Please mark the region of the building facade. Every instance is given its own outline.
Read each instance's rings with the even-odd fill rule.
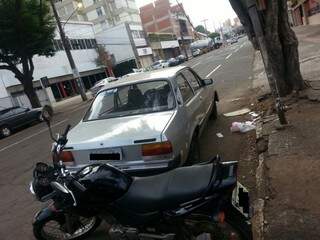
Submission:
[[[107,42],[105,45],[106,50],[115,56],[116,64],[121,64],[125,61],[122,56],[124,43],[122,42],[130,43],[133,50],[134,56],[135,68],[146,67],[152,64],[152,51],[150,52],[151,48],[148,46],[145,34],[142,27],[138,9],[134,0],[63,0],[56,3],[56,8],[61,19],[66,20],[70,18],[76,20],[83,20],[91,22],[93,24],[95,33],[99,36],[99,41],[101,41],[101,35],[105,38],[102,42]],[[124,24],[129,24],[129,29],[128,34],[122,35],[122,37],[117,39],[110,39],[113,37],[117,37],[118,33],[115,32],[115,29],[123,29]],[[131,60],[132,55],[130,51],[125,53],[126,57],[130,63],[129,66],[131,66],[132,58]],[[79,2],[82,3],[80,9],[78,6]],[[112,34],[109,36],[105,33]],[[121,30],[118,34],[122,34]]]
[[[140,24],[141,22],[139,15],[139,12],[134,0],[63,0],[56,3],[56,7],[59,15],[62,20],[67,20],[69,17],[73,20],[84,21],[88,21],[93,23],[95,32],[98,33],[99,32],[126,22],[134,24]],[[80,9],[78,6],[79,2],[82,3]]]
[[[289,20],[290,20],[291,25],[295,26],[304,25],[315,25],[320,24],[320,1],[318,0],[291,0],[293,1],[288,1]]]
[[[132,72],[132,68],[146,67],[150,66],[153,61],[152,54],[153,54],[152,50],[148,44],[142,27],[140,24],[135,24],[123,23],[100,32],[96,34],[97,43],[105,47],[106,50],[113,56],[116,66],[114,66],[114,71],[117,76],[123,75]]]
[[[75,81],[67,58],[58,31],[56,31],[55,37],[53,42],[56,52],[54,57],[34,56],[33,60],[35,68],[34,73],[34,87],[39,97],[40,101],[43,105],[51,102],[59,101],[78,94]],[[65,32],[70,42],[71,52],[77,66],[86,89],[89,89],[96,82],[101,79],[106,77],[105,69],[97,66],[96,61],[98,55],[96,49],[97,44],[92,23],[84,22],[71,22],[64,25]],[[9,107],[15,105],[30,107],[30,103],[23,91],[23,87],[15,77],[13,73],[5,70],[0,70],[0,107]],[[44,90],[40,83],[40,78],[48,78],[48,85]]]
[[[181,47],[183,45],[188,47],[194,39],[194,35],[192,27],[186,15],[182,4],[178,5],[171,5],[169,0],[157,0],[153,3],[151,3],[141,7],[140,10],[140,15],[142,23],[144,29],[147,34],[153,33],[158,34],[171,34],[175,35]]]

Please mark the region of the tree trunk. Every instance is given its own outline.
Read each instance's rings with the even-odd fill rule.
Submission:
[[[255,27],[257,19],[251,19],[251,16],[248,12],[248,6],[244,3],[247,1],[234,0],[230,0],[231,4],[245,28],[250,40],[250,38],[256,40],[260,43],[261,52],[265,61],[266,70],[270,75],[269,80],[276,83],[269,86],[275,94],[276,91],[281,96],[285,96],[295,90],[301,90],[304,85],[300,70],[298,47],[298,41],[294,32],[289,25],[287,3],[286,1],[272,0],[267,1],[266,10],[260,12],[263,24],[263,32],[260,37],[256,35]],[[254,46],[254,41],[252,41]]]
[[[288,14],[284,14],[288,12],[288,7],[286,1],[279,1],[280,6],[279,7],[280,11],[279,18],[279,32],[280,40],[282,44],[283,51],[285,64],[285,75],[287,84],[294,90],[300,90],[304,88],[304,84],[300,69],[299,59],[298,44],[298,40],[295,33],[290,26],[289,21]]]
[[[33,108],[37,108],[42,106],[41,105],[38,97],[36,93],[34,88],[33,87],[33,79],[31,78],[25,77],[23,81],[22,80],[24,88],[24,92],[27,96]]]
[[[268,56],[268,63],[267,63],[270,68],[271,73],[273,77],[276,82],[277,91],[280,96],[284,96],[291,92],[292,89],[290,85],[287,83],[285,75],[285,63],[282,45],[279,34],[280,29],[279,28],[279,6],[278,0],[269,0],[267,9],[264,14],[265,22],[265,32],[266,48]]]

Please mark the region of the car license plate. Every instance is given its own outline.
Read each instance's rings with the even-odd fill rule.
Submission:
[[[234,190],[233,189],[232,200],[232,204],[239,212],[247,218],[251,217],[250,216],[250,209],[249,192],[241,183],[237,182],[237,184]]]
[[[121,148],[114,148],[110,149],[103,149],[94,151],[90,153],[90,160],[95,161],[115,161],[122,160],[122,153]]]

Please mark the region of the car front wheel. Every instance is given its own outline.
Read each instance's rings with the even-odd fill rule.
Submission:
[[[11,129],[7,126],[1,126],[0,129],[0,136],[3,137],[7,137],[11,135]]]

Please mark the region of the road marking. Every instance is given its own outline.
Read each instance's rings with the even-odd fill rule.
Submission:
[[[19,144],[36,136],[44,132],[48,131],[48,129],[46,128],[38,132],[28,136],[29,137],[27,137],[16,142],[5,147],[1,149],[0,148],[0,152],[2,152],[10,148]],[[67,119],[64,120],[59,122],[51,126],[52,128],[62,124],[63,123],[69,120]]]
[[[230,53],[225,59],[227,60],[228,59],[234,54],[232,53]]]
[[[235,53],[237,53],[240,49],[242,47],[237,48],[234,52]]]
[[[207,78],[211,77],[209,76],[211,75],[221,67],[221,64],[219,65],[209,73],[206,77]]]
[[[195,64],[191,67],[193,68],[199,65],[201,63],[199,62]]]

